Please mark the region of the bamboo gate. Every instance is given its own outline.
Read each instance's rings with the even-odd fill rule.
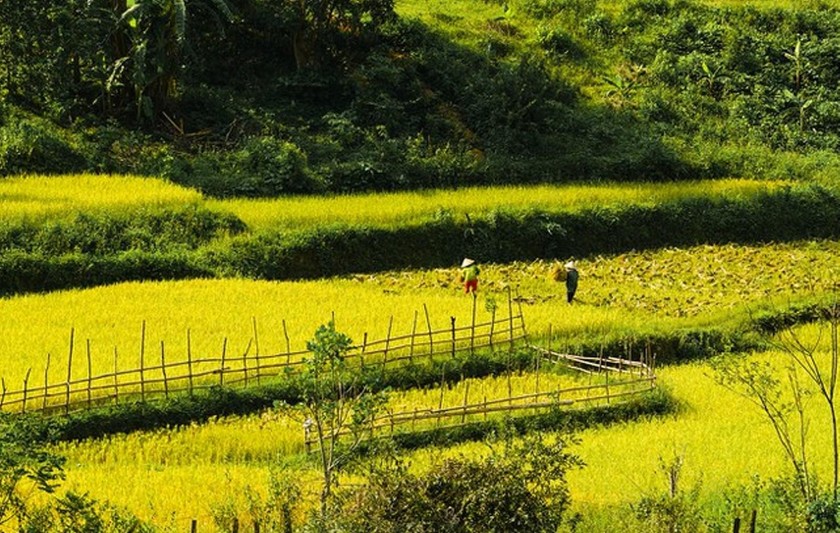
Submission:
[[[311,353],[306,350],[291,351],[289,337],[283,320],[286,352],[270,354],[259,354],[257,322],[253,319],[253,335],[242,355],[229,354],[227,337],[223,341],[219,357],[193,357],[189,329],[186,336],[186,360],[173,361],[167,360],[165,343],[161,341],[159,347],[148,347],[144,321],[141,328],[139,366],[120,369],[118,350],[114,347],[112,372],[93,374],[90,339],[83,343],[84,352],[80,357],[74,329],[70,333],[66,368],[58,369],[62,376],[57,377],[48,354],[42,374],[37,377],[30,366],[20,388],[9,388],[5,377],[0,377],[0,410],[14,412],[68,413],[100,406],[165,398],[178,394],[189,394],[214,387],[248,387],[269,379],[300,372]],[[508,288],[506,304],[500,312],[492,305],[490,320],[479,321],[477,317],[477,299],[473,297],[471,319],[462,325],[452,315],[448,328],[433,329],[428,308],[424,303],[422,313],[415,311],[410,333],[393,336],[393,315],[390,319],[386,339],[370,340],[365,332],[362,342],[351,347],[347,355],[348,361],[361,367],[375,365],[385,367],[418,363],[424,359],[455,358],[483,349],[512,348],[526,337],[525,321],[520,308]],[[80,364],[84,375],[78,377]]]

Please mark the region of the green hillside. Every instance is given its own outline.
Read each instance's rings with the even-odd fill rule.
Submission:
[[[707,2],[656,0],[601,2],[594,0],[400,0],[340,1],[321,15],[301,4],[276,0],[236,0],[186,3],[160,0],[121,10],[81,0],[63,3],[15,0],[0,5],[0,175],[33,172],[107,171],[159,175],[217,196],[270,196],[295,193],[409,189],[503,183],[698,179],[724,177],[833,180],[840,165],[840,70],[835,62],[840,46],[840,12],[835,2]]]

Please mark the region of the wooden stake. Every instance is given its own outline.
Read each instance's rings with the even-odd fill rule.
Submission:
[[[259,385],[260,379],[260,353],[258,331],[256,319],[255,317],[252,317],[253,335],[255,350],[256,377],[257,385]]]
[[[71,328],[70,337],[70,344],[68,358],[68,364],[66,386],[65,411],[65,414],[69,412],[70,400],[71,389],[72,369],[72,363],[74,344],[74,328]]]
[[[48,376],[51,358],[51,354],[48,352],[47,360],[45,368],[44,377],[44,394],[42,406],[42,410],[46,410],[47,402],[49,387],[49,381]]]
[[[493,337],[496,318],[496,309],[494,305],[491,312],[491,319],[489,335],[489,345],[491,352],[494,352],[493,341]]]
[[[7,391],[5,382],[5,378],[3,377],[4,378],[0,378],[0,385],[2,385],[2,394],[0,394],[0,407],[1,409],[3,405],[5,400],[6,393]]]
[[[167,375],[166,369],[165,354],[165,347],[164,342],[162,339],[160,343],[161,353],[161,367],[165,394],[165,398],[168,398],[169,394]]]
[[[290,363],[291,351],[289,335],[288,334],[285,319],[283,319],[282,322],[284,336],[285,338],[287,354],[287,364],[289,364]]]
[[[439,398],[438,414],[436,426],[440,426],[440,411],[441,411],[444,398],[445,376],[445,369],[446,363],[445,361],[441,367],[440,397]],[[5,384],[4,386],[4,394],[5,392]]]
[[[471,329],[470,342],[470,355],[473,356],[474,354],[474,342],[475,334],[476,316],[477,298],[477,294],[473,291],[472,296],[473,301],[472,304]]]
[[[30,375],[32,368],[31,370],[31,366],[27,371],[24,381],[23,388],[23,396],[21,408],[21,413],[26,413],[26,405],[28,393],[28,383]]]
[[[363,342],[361,350],[360,361],[361,367],[364,368],[365,366],[365,362],[364,355],[366,351],[368,337],[368,333],[364,332],[363,338]]]
[[[242,358],[244,385],[247,389],[248,383],[248,371],[247,356],[253,343],[253,338],[248,340],[249,341],[243,354]]]
[[[392,329],[393,321],[393,314],[389,320],[389,324],[384,352],[383,361],[383,371],[387,364],[389,347],[390,345]]]
[[[145,364],[145,334],[146,324],[144,319],[141,328],[141,337],[140,360],[140,371],[141,393],[141,401],[145,403],[145,374],[144,370]]]
[[[409,364],[412,365],[413,361],[415,341],[418,313],[415,309],[411,337],[410,341]]]
[[[466,383],[463,404],[463,406],[461,422],[462,424],[465,422],[469,391],[470,386],[470,382],[468,380]]]
[[[87,401],[88,409],[90,409],[92,404],[92,390],[92,367],[91,358],[90,339],[86,339],[87,370]]]
[[[227,339],[226,336],[223,340],[223,345],[221,357],[221,362],[219,371],[220,383],[220,387],[224,387],[224,377],[225,367],[226,353]]]
[[[456,356],[456,329],[455,325],[456,321],[456,317],[452,316],[450,317],[451,323],[451,354],[453,361]]]
[[[114,396],[115,404],[118,404],[119,400],[118,374],[118,353],[116,345],[114,348]]]
[[[428,309],[425,303],[423,305],[427,326],[429,341],[429,352],[430,364],[433,359],[434,353],[434,347],[433,336]]]
[[[507,288],[508,303],[509,317],[509,324],[510,350],[512,351],[514,344],[513,316],[511,287],[509,285]]]
[[[192,364],[191,341],[191,333],[189,327],[187,330],[187,349],[188,371],[189,393],[190,397],[192,397],[194,392],[193,381],[193,368]]]

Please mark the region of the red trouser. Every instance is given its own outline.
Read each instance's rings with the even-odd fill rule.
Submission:
[[[474,280],[469,280],[465,281],[464,290],[465,293],[476,292],[477,290],[478,283],[478,279],[472,279]]]

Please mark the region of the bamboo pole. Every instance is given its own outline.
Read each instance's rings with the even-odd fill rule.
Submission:
[[[165,345],[162,339],[160,343],[161,353],[161,368],[163,379],[165,398],[169,398],[169,390],[166,370],[165,353]]]
[[[49,372],[51,358],[51,354],[48,352],[47,359],[44,374],[44,394],[42,406],[42,410],[46,410],[48,396],[49,384],[49,380],[48,376]]]
[[[0,384],[2,387],[2,392],[0,395],[0,409],[2,409],[2,407],[5,401],[5,398],[7,390],[4,377],[3,377],[1,378],[0,379]]]
[[[21,407],[21,413],[26,413],[26,406],[28,391],[28,383],[30,375],[32,368],[31,370],[31,366],[27,371],[24,379],[23,392]]]
[[[66,385],[65,408],[65,414],[69,412],[70,400],[71,389],[72,371],[72,363],[74,344],[74,328],[71,328],[70,339],[70,344],[68,358],[68,364]]]
[[[87,370],[87,401],[88,409],[90,409],[92,404],[91,388],[92,386],[92,365],[91,358],[90,339],[86,339]]]
[[[255,350],[255,359],[256,369],[255,373],[257,384],[258,386],[260,382],[260,355],[259,340],[257,324],[256,318],[252,316],[253,335]]]
[[[140,361],[140,373],[141,395],[141,401],[145,402],[145,374],[144,370],[145,362],[145,335],[146,323],[144,319],[141,328],[141,338]]]

